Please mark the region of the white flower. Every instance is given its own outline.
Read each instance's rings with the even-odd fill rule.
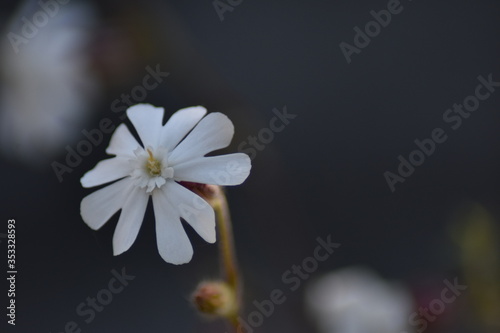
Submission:
[[[314,316],[321,333],[364,333],[411,332],[407,328],[408,319],[412,311],[413,301],[409,293],[403,286],[383,280],[370,270],[357,267],[350,267],[333,272],[322,277],[310,286],[307,291],[306,300],[310,311]]]
[[[91,69],[91,55],[88,48],[91,43],[96,13],[94,7],[87,3],[70,3],[60,6],[56,16],[48,18],[47,24],[37,28],[33,25],[35,35],[25,39],[22,33],[25,20],[30,20],[34,17],[44,17],[35,13],[45,14],[37,1],[25,1],[18,12],[11,18],[11,22],[3,33],[4,38],[0,44],[0,151],[10,158],[14,157],[30,164],[45,164],[56,155],[64,151],[64,147],[78,138],[82,125],[90,115],[89,111],[99,96],[99,81]]]
[[[159,253],[165,261],[175,264],[182,264],[191,261],[193,249],[180,220],[182,217],[207,242],[214,243],[216,239],[214,210],[205,200],[178,183],[180,181],[219,185],[239,185],[248,177],[251,167],[250,159],[246,154],[238,153],[225,155],[204,157],[208,153],[228,146],[234,134],[233,123],[222,113],[211,113],[206,116],[206,109],[199,106],[179,110],[162,126],[164,110],[147,104],[140,104],[128,108],[127,113],[142,142],[142,147],[136,140],[125,125],[121,124],[112,136],[106,152],[117,156],[100,162],[81,178],[82,187],[91,187],[118,180],[84,198],[81,203],[81,214],[83,219],[92,229],[96,230],[103,226],[108,219],[120,209],[122,210],[113,238],[114,255],[118,255],[128,250],[135,240],[140,229],[150,195],[152,197],[156,223],[156,234]]]

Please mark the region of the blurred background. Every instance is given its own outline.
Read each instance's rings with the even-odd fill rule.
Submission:
[[[3,176],[0,233],[7,234],[7,219],[16,219],[17,266],[16,327],[7,326],[4,313],[1,325],[11,332],[80,332],[69,323],[73,321],[82,332],[230,332],[225,323],[199,317],[188,300],[198,281],[218,276],[217,246],[207,244],[187,226],[195,251],[191,263],[179,267],[165,263],[157,253],[152,206],[147,213],[137,240],[129,251],[115,258],[112,254],[112,237],[118,214],[96,233],[86,226],[79,215],[80,200],[92,190],[82,188],[78,179],[104,157],[111,133],[102,133],[102,141],[88,146],[81,142],[107,118],[115,127],[124,121],[123,115],[128,105],[144,102],[164,107],[168,116],[182,107],[198,105],[227,114],[236,126],[235,138],[226,152],[243,151],[252,155],[253,172],[243,185],[227,189],[242,274],[245,282],[245,308],[241,317],[249,325],[245,332],[393,333],[408,332],[500,332],[500,264],[499,260],[500,178],[500,87],[480,88],[491,95],[474,111],[461,117],[461,126],[455,129],[442,118],[446,111],[475,93],[479,76],[500,83],[500,4],[494,0],[444,1],[228,1],[2,1],[0,13],[2,36],[0,51],[0,166]],[[396,182],[392,191],[386,179],[386,171],[398,175],[399,155],[406,159],[418,148],[414,141],[428,139],[435,128],[442,128],[448,137],[402,182]],[[107,286],[114,273],[123,269],[135,278],[88,322],[75,309]],[[319,238],[341,244],[327,259],[309,267]],[[287,298],[267,316],[258,306],[278,288]],[[372,23],[371,36],[355,36],[389,8],[394,12],[385,27]],[[286,111],[289,115],[280,131],[268,131],[274,118]],[[349,43],[349,64],[339,44]],[[86,155],[67,159],[78,148]],[[0,238],[2,253],[8,252],[5,238]]]

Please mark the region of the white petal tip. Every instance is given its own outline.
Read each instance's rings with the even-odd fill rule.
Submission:
[[[145,112],[157,112],[154,110],[161,110],[161,111],[163,115],[164,110],[165,109],[161,107],[157,107],[151,104],[145,103],[141,103],[132,106],[128,108],[126,112],[130,120],[130,118]]]
[[[101,228],[99,227],[97,228],[90,223],[86,221],[86,219],[82,213],[81,211],[81,215],[82,219],[87,226],[91,229],[95,231],[99,230]]]
[[[193,107],[189,107],[178,110],[177,112],[186,112],[199,114],[203,116],[204,115],[207,113],[207,109],[205,107],[201,106],[191,106]]]
[[[130,249],[131,245],[127,246],[128,245],[124,242],[126,241],[117,241],[114,236],[113,243],[113,255],[116,256],[123,254],[125,252]],[[115,232],[116,234],[116,229]]]
[[[225,184],[223,185],[229,186],[240,185],[245,182],[248,177],[249,177],[252,166],[251,164],[251,160],[249,156],[243,153],[237,153],[233,154],[238,156],[241,160],[237,160],[236,164],[231,168],[231,173],[234,174],[234,178],[235,182],[231,184]]]
[[[88,178],[86,173],[80,180],[80,182],[82,186],[82,187],[87,188],[92,187],[88,185],[90,184],[89,183]]]
[[[113,248],[113,256],[117,256],[122,254],[122,253],[126,252],[126,250],[120,249],[116,249],[114,246]]]
[[[175,265],[181,265],[189,263],[191,261],[192,257],[191,257],[187,260],[178,260],[180,261],[172,260],[167,260],[164,258],[162,259],[168,263]]]
[[[214,218],[214,222],[213,229],[211,228],[210,232],[203,234],[205,235],[199,235],[208,243],[213,244],[215,243],[217,239],[216,238],[215,221],[215,216]]]

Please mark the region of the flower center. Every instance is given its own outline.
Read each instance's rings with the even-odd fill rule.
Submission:
[[[149,156],[146,163],[146,169],[149,174],[149,175],[154,176],[152,177],[160,176],[162,172],[162,166],[161,161],[160,161],[154,157],[150,149],[147,149]]]
[[[146,193],[151,193],[156,188],[162,187],[167,181],[167,179],[172,179],[174,175],[174,168],[168,165],[167,153],[160,148],[153,153],[153,150],[150,146],[145,149],[138,147],[134,152],[137,158],[133,160],[136,166],[130,175],[135,181],[136,185],[142,188],[146,188]]]

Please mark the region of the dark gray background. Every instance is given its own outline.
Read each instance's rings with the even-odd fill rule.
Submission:
[[[479,74],[500,81],[499,2],[491,0],[457,1],[402,0],[404,10],[347,65],[338,44],[344,41],[352,44],[355,26],[363,27],[372,18],[369,11],[385,9],[388,1],[247,1],[227,12],[222,23],[210,1],[98,2],[102,22],[112,22],[150,47],[149,54],[138,56],[127,78],[108,85],[99,109],[83,128],[95,128],[104,116],[120,122],[110,108],[111,101],[141,82],[145,66],[158,64],[171,75],[145,101],[165,107],[168,115],[181,107],[204,104],[210,111],[223,111],[235,122],[236,134],[229,152],[250,135],[256,135],[273,117],[272,109],[285,107],[297,116],[253,161],[253,172],[243,185],[228,189],[238,253],[246,285],[248,311],[253,311],[252,301],[266,299],[274,288],[287,289],[281,274],[313,253],[317,237],[331,236],[341,247],[312,277],[340,267],[360,264],[369,266],[388,279],[398,279],[412,287],[426,281],[436,285],[461,273],[456,249],[448,234],[449,218],[465,203],[478,201],[498,217],[500,154],[500,91],[496,92],[454,132],[441,120],[445,110],[474,92]],[[4,224],[9,217],[17,219],[18,307],[16,332],[61,332],[68,321],[75,320],[85,332],[224,332],[223,322],[206,323],[198,317],[186,299],[199,280],[217,276],[217,253],[215,245],[208,245],[190,230],[195,252],[191,263],[178,267],[163,262],[156,250],[152,206],[148,211],[138,239],[127,253],[113,258],[111,241],[117,215],[98,232],[91,231],[79,217],[79,203],[91,190],[81,188],[79,178],[105,156],[103,143],[60,184],[48,164],[36,171],[3,156],[1,167],[3,176],[1,215]],[[398,184],[392,194],[383,177],[385,170],[396,172],[398,155],[407,156],[415,147],[413,140],[427,138],[435,127],[444,127],[449,137],[404,184]],[[297,292],[287,292],[287,299],[256,332],[314,332],[303,305],[304,284]],[[112,276],[110,270],[123,268],[136,277],[88,326],[75,312],[76,306],[105,287]],[[480,332],[469,323],[456,332]],[[5,13],[11,13],[13,5],[4,4]]]

